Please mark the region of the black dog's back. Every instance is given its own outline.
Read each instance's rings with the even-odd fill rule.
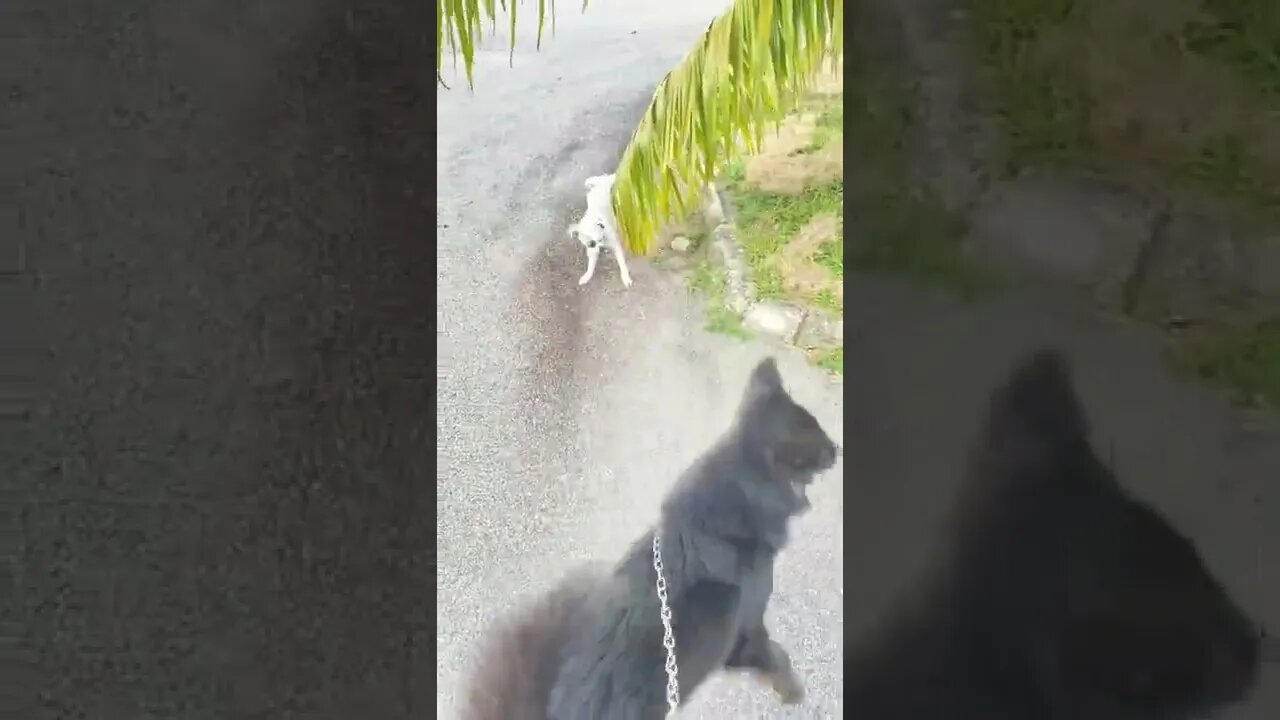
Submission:
[[[1119,720],[1191,718],[1242,698],[1256,681],[1258,651],[1255,630],[1205,568],[1192,544],[1148,507],[1127,495],[1090,448],[1087,422],[1062,358],[1044,351],[1020,365],[992,399],[985,430],[974,450],[950,537],[938,564],[892,621],[851,650],[846,675],[846,703],[854,716],[893,720]]]
[[[678,660],[681,698],[688,699],[705,679],[728,664],[761,671],[786,695],[800,695],[785,653],[770,640],[762,619],[773,589],[773,559],[786,543],[789,520],[809,506],[804,487],[835,462],[836,447],[811,414],[788,395],[773,359],[760,362],[749,379],[734,427],[687,469],[664,501],[658,526]],[[557,687],[552,691],[550,716],[563,720],[648,720],[664,716],[666,708],[663,639],[659,602],[656,597],[652,534],[646,534],[634,545],[610,579],[593,598],[592,614],[575,626],[564,657]]]
[[[809,506],[804,487],[835,462],[837,448],[810,413],[789,398],[773,360],[765,360],[752,373],[733,428],[685,472],[665,501],[656,531],[660,533],[665,578],[677,648],[681,697],[686,700],[709,674],[728,667],[759,672],[790,703],[804,695],[784,650],[770,639],[762,620],[772,589],[773,558],[786,542],[788,520]],[[582,573],[493,633],[471,682],[468,720],[656,720],[666,712],[663,633],[659,601],[656,595],[652,532],[645,533],[609,573]]]

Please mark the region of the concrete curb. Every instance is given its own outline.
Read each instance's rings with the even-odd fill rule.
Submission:
[[[711,250],[714,254],[714,259],[723,268],[726,278],[726,304],[736,312],[741,314],[747,312],[755,295],[755,288],[751,281],[750,276],[732,225],[724,221],[713,229]]]
[[[802,349],[843,345],[843,320],[823,312],[790,303],[755,300],[755,288],[733,225],[726,219],[733,218],[733,210],[723,191],[713,187],[703,213],[705,217],[719,220],[712,233],[711,251],[715,261],[725,272],[725,284],[726,306],[742,316],[745,326],[756,333],[774,337]]]

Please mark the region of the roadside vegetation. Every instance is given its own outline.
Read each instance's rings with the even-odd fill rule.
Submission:
[[[1007,173],[1034,166],[1103,174],[1172,203],[1214,208],[1280,243],[1280,3],[1266,0],[971,0],[969,20],[974,47],[1002,126],[1001,164]],[[1204,378],[1227,387],[1248,402],[1280,407],[1280,315],[1245,293],[1219,292],[1220,301],[1188,328],[1180,317],[1170,337],[1174,362]],[[1169,321],[1156,306],[1144,318],[1164,324]]]

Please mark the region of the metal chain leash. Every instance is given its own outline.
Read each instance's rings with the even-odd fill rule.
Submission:
[[[667,595],[667,584],[664,576],[659,535],[655,528],[653,539],[653,564],[656,574],[656,591],[660,604],[660,615],[663,626],[663,645],[666,651],[665,670],[667,675],[666,696],[668,710],[665,717],[670,720],[675,717],[680,703],[678,680],[678,671],[674,636],[672,628],[672,615]]]

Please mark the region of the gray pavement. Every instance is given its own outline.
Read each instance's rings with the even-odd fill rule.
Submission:
[[[438,700],[441,716],[450,718],[476,642],[491,620],[548,587],[578,561],[614,559],[654,519],[662,496],[681,470],[727,428],[751,365],[772,349],[708,334],[681,281],[638,260],[632,264],[636,285],[625,291],[612,264],[604,263],[589,287],[577,287],[583,256],[563,231],[582,202],[582,180],[611,169],[657,81],[681,58],[723,2],[661,2],[648,4],[594,3],[585,15],[562,11],[556,36],[536,55],[527,43],[511,69],[500,41],[480,60],[474,95],[461,88],[438,92],[438,458]],[[719,677],[698,691],[687,717],[841,717],[843,468],[839,465],[817,482],[813,508],[795,527],[793,544],[782,556],[770,622],[808,682],[809,697],[804,707],[783,709],[764,688],[740,678]],[[781,370],[792,392],[811,409],[834,437],[842,436],[840,386],[795,355],[779,351]]]

